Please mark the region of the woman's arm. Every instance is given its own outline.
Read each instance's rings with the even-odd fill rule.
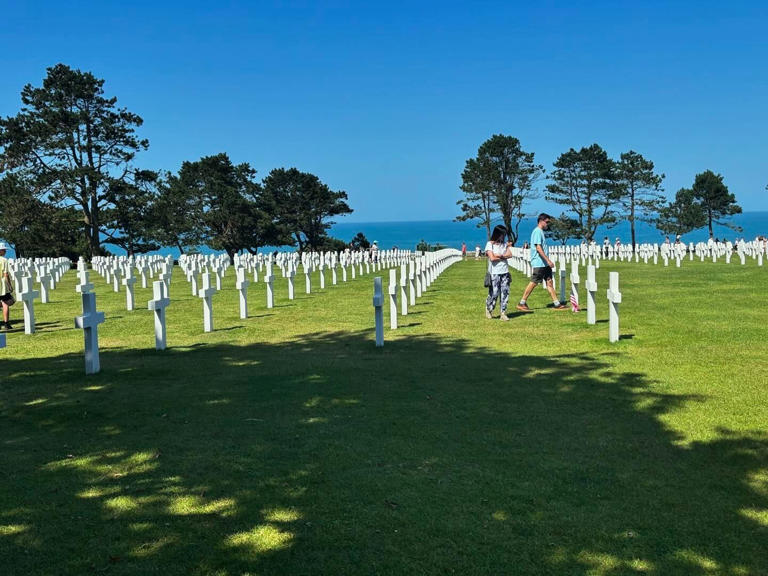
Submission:
[[[488,250],[487,249],[486,254],[490,262],[496,262],[503,259],[501,256],[498,256],[494,254],[492,250]]]

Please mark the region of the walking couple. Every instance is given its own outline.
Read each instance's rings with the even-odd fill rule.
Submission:
[[[511,242],[506,241],[508,232],[504,226],[499,225],[494,228],[491,238],[486,245],[486,253],[489,263],[490,285],[485,307],[486,317],[491,319],[497,300],[500,300],[500,319],[504,321],[510,320],[506,313],[508,303],[510,286],[510,277],[507,260],[512,257]],[[543,282],[553,301],[553,308],[557,310],[567,310],[567,305],[559,301],[555,293],[553,282],[553,263],[548,256],[545,234],[552,217],[545,213],[538,215],[537,224],[531,235],[530,248],[530,262],[533,270],[531,278],[516,309],[523,312],[532,312],[527,303],[527,299],[537,284]]]

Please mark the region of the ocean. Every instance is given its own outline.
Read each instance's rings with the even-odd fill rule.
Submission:
[[[470,251],[478,244],[482,249],[487,241],[485,228],[478,228],[474,222],[456,222],[448,220],[430,221],[349,223],[340,221],[331,228],[331,235],[346,241],[351,240],[358,232],[362,232],[370,242],[377,240],[381,249],[389,249],[395,247],[412,250],[422,239],[430,244],[440,244],[447,247],[460,248],[464,241]],[[714,233],[717,238],[728,239],[744,238],[750,241],[759,235],[768,235],[768,211],[741,213],[730,220],[733,224],[742,227],[743,231],[738,233],[724,226],[715,226]],[[599,227],[595,238],[600,244],[606,235],[613,243],[618,236],[624,244],[632,240],[629,221],[623,221],[610,228]],[[636,226],[636,236],[639,243],[660,243],[664,241],[664,236],[650,224],[639,222]],[[520,239],[518,244],[522,245],[536,224],[535,217],[524,218],[519,227]],[[703,228],[682,236],[684,243],[706,241],[709,237],[707,228]],[[572,244],[580,243],[573,239]]]

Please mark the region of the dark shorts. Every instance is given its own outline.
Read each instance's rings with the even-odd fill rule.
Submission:
[[[552,268],[548,266],[540,267],[533,268],[532,272],[531,281],[535,283],[539,283],[544,282],[553,278],[553,273]]]

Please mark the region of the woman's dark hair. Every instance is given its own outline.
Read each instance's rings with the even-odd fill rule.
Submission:
[[[497,225],[493,230],[490,240],[493,242],[501,242],[506,235],[507,231],[506,227],[501,225]]]

